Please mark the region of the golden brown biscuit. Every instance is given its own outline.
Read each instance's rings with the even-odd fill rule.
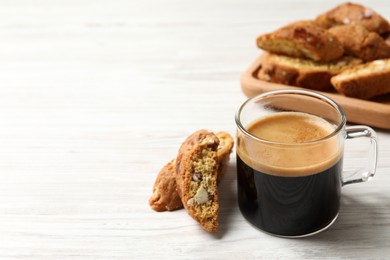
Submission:
[[[327,90],[332,89],[332,85],[330,81],[331,77],[339,73],[343,70],[352,66],[357,65],[362,63],[362,60],[351,57],[343,57],[338,60],[330,62],[318,62],[306,59],[302,59],[268,53],[264,53],[262,56],[261,68],[258,73],[258,78],[266,81],[288,85],[302,87],[311,89],[324,91]]]
[[[354,25],[359,25],[364,26],[367,30],[375,32],[382,34],[390,31],[390,26],[387,20],[371,9],[363,6],[359,4],[351,3],[344,3],[325,13],[320,15],[316,19],[317,23],[325,28],[330,28],[334,26],[347,24]]]
[[[149,203],[152,208],[157,211],[164,211],[166,210],[171,211],[184,207],[179,196],[176,189],[176,181],[174,173],[175,173],[175,160],[171,160],[170,162],[163,167],[159,173],[155,182],[152,195],[149,200]]]
[[[194,133],[187,138],[181,146],[176,161],[176,170],[175,174],[176,178],[177,190],[184,206],[190,216],[194,219],[208,232],[216,232],[218,227],[218,215],[219,209],[217,185],[218,171],[217,149],[219,144],[218,138],[212,133],[206,130],[201,130]]]
[[[217,181],[218,183],[221,181],[225,174],[227,170],[227,166],[229,159],[234,143],[234,141],[232,137],[229,133],[225,132],[217,132],[216,135],[219,140],[219,143],[217,151],[218,165],[218,177]]]
[[[150,206],[157,211],[171,211],[183,208],[183,205],[179,196],[176,189],[175,168],[175,163],[173,159],[172,161],[165,165],[158,175],[153,188],[153,193],[149,201]],[[216,135],[220,142],[217,150],[218,164],[218,183],[220,182],[226,171],[228,160],[234,144],[234,141],[230,134],[226,132],[217,132]]]
[[[325,29],[319,26],[312,21],[298,21],[281,28],[272,33],[262,35],[257,38],[257,46],[262,49],[271,52],[298,58],[302,58],[311,59],[317,61],[331,61],[340,58],[344,52],[343,47],[336,37],[331,34]]]
[[[380,35],[375,32],[370,32],[364,27],[360,25],[341,25],[329,29],[329,32],[336,36],[343,45],[346,53],[360,58],[366,61],[369,61],[377,59],[390,58],[390,46],[387,45],[385,41]]]
[[[364,99],[369,99],[373,97],[385,94],[390,93],[390,59],[385,59],[383,60],[377,60],[360,65],[346,70],[336,76],[332,77],[331,81],[335,88],[338,92],[347,96],[359,98]]]

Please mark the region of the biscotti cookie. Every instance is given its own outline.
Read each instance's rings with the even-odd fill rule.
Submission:
[[[330,28],[334,26],[347,24],[364,26],[367,30],[377,32],[378,34],[382,34],[390,31],[390,26],[387,20],[371,9],[363,6],[359,4],[351,3],[346,3],[340,5],[329,11],[325,13],[320,15],[316,18],[316,22],[320,25],[326,28]]]
[[[215,134],[205,130],[201,130],[194,133],[187,138],[181,146],[176,161],[176,178],[177,190],[184,206],[190,216],[194,219],[208,232],[216,232],[218,227],[218,213],[219,209],[217,185],[218,172],[217,171],[218,167],[217,152],[219,141]]]
[[[217,151],[218,165],[218,177],[217,181],[218,183],[221,181],[225,174],[227,170],[228,161],[229,161],[230,154],[234,145],[234,141],[232,137],[229,133],[225,132],[217,132],[216,135],[219,140],[219,143]]]
[[[172,211],[183,207],[181,200],[177,192],[176,187],[176,181],[174,173],[175,173],[175,160],[172,160],[164,166],[159,173],[154,184],[153,191],[152,195],[149,200],[149,203],[152,208],[157,211]]]
[[[346,54],[352,55],[360,58],[366,61],[369,61],[379,59],[390,58],[390,46],[386,44],[385,40],[381,36],[375,32],[370,32],[364,27],[360,25],[341,25],[329,29],[329,32],[336,36],[341,43],[343,44]]]
[[[327,30],[317,25],[312,21],[298,21],[300,22],[295,22],[279,29],[271,33],[262,35],[257,38],[257,46],[262,49],[273,53],[285,55],[293,57],[311,59],[317,61],[329,61],[339,59],[343,54],[343,46],[334,35],[330,34]]]
[[[175,163],[173,159],[172,161],[165,165],[158,175],[154,185],[152,195],[149,200],[149,203],[152,208],[157,211],[171,211],[183,208],[183,204],[182,203],[179,195],[177,192],[175,174]],[[217,151],[218,165],[218,184],[222,178],[225,174],[230,154],[234,145],[234,141],[230,134],[226,132],[219,132],[215,134],[219,138],[219,143]]]
[[[354,97],[364,99],[369,99],[373,97],[385,94],[390,93],[390,59],[386,59],[384,60],[377,60],[360,65],[346,70],[336,76],[332,77],[331,81],[335,89],[340,93],[350,97]]]
[[[317,90],[321,90],[322,91],[332,89],[332,85],[330,81],[331,77],[339,73],[345,69],[362,63],[362,60],[351,57],[343,57],[337,61],[327,62],[316,62],[311,60],[305,59],[294,58],[282,55],[268,53],[264,53],[262,56],[261,68],[258,73],[258,78],[266,81],[288,85],[295,86]]]

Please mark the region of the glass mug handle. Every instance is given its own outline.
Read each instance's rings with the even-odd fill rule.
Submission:
[[[368,170],[361,169],[356,171],[353,171],[351,175],[347,178],[342,177],[342,186],[354,183],[365,182],[371,179],[375,174],[377,162],[377,155],[378,151],[377,144],[377,139],[375,131],[369,127],[365,126],[352,126],[350,127],[346,127],[346,139],[351,139],[363,137],[369,138],[370,141],[369,160]],[[359,177],[355,178],[356,175],[359,175]],[[342,174],[345,175],[345,173]]]

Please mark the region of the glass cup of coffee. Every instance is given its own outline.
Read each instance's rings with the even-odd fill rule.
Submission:
[[[258,95],[246,101],[239,109],[236,115],[237,135],[237,182],[238,202],[242,215],[253,225],[261,230],[274,235],[285,237],[301,237],[315,234],[329,227],[337,218],[340,205],[340,191],[342,186],[353,183],[365,182],[373,177],[375,173],[377,158],[377,144],[375,131],[366,126],[358,126],[346,127],[346,117],[342,108],[334,101],[320,94],[303,90],[277,90]],[[342,171],[344,145],[345,139],[369,137],[370,143],[368,166],[367,170],[358,170],[351,176],[347,177]]]

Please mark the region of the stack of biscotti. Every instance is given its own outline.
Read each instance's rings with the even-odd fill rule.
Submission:
[[[190,216],[196,220],[206,231],[211,232],[217,231],[218,225],[218,211],[219,207],[217,185],[225,173],[230,154],[232,150],[234,142],[232,137],[227,132],[219,132],[215,134],[206,130],[199,130],[189,136],[183,143],[180,148],[176,159],[172,160],[164,166],[158,175],[153,188],[153,193],[149,200],[150,206],[157,211],[173,211],[184,207]]]
[[[261,67],[257,75],[259,79],[271,82],[317,90],[326,91],[334,89],[344,95],[364,99],[368,99],[390,93],[390,25],[387,20],[371,9],[355,3],[346,3],[320,15],[315,20],[306,20],[293,22],[271,33],[261,35],[257,39],[257,46],[266,51],[262,56]]]

